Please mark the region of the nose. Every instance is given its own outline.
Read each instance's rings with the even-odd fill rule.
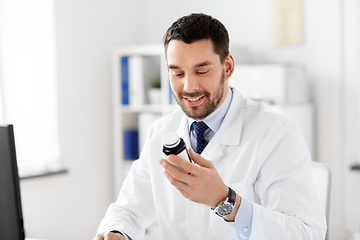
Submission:
[[[196,92],[199,88],[198,80],[194,77],[187,75],[188,76],[184,77],[184,85],[183,87],[184,91],[185,91],[189,93]]]

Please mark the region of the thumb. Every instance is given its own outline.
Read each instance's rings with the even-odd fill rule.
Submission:
[[[214,166],[212,162],[207,160],[201,156],[201,155],[197,153],[191,148],[189,148],[189,153],[191,158],[194,162],[200,166],[208,168],[214,168]]]

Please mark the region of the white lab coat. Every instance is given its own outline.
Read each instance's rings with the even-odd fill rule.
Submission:
[[[227,114],[220,128],[204,150],[201,156],[213,162],[224,183],[236,191],[240,196],[253,202],[253,216],[251,240],[285,240],[324,239],[326,228],[325,215],[312,182],[312,173],[310,156],[298,126],[288,118],[274,113],[265,106],[242,97],[240,93],[233,89],[233,98]],[[98,233],[114,230],[122,230],[134,240],[143,239],[145,228],[156,219],[159,223],[163,239],[167,240],[236,239],[232,227],[221,218],[214,214],[208,206],[193,202],[183,197],[175,187],[171,185],[164,175],[159,160],[162,156],[162,137],[166,132],[175,131],[183,138],[187,146],[190,146],[187,119],[183,112],[179,110],[162,118],[153,124],[149,130],[146,143],[139,159],[135,161],[124,183],[117,201],[110,205],[98,229]]]

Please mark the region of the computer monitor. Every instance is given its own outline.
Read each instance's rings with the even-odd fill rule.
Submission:
[[[6,126],[0,126],[0,233],[1,239],[24,240],[25,236],[23,222],[21,202],[18,171],[15,146],[13,126],[11,124]]]

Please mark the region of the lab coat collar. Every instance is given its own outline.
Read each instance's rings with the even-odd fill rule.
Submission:
[[[221,145],[229,145],[227,146],[236,145],[240,145],[242,124],[243,112],[244,99],[242,95],[235,89],[231,88],[233,95],[231,100],[231,104],[225,117],[219,129],[201,154],[205,159],[210,160],[217,158],[223,155],[222,149]],[[177,130],[179,136],[183,138],[187,147],[191,146],[190,141],[188,126],[187,116],[184,114]]]
[[[226,145],[240,145],[243,121],[244,99],[240,92],[233,88],[231,88],[233,95],[230,107],[217,133],[218,133],[220,139],[220,143]]]

